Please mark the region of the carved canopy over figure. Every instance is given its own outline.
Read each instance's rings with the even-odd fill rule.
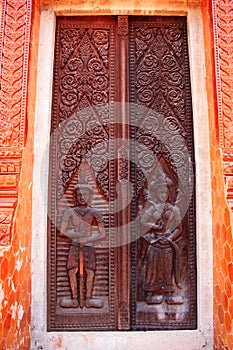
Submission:
[[[92,298],[92,294],[94,282],[96,264],[95,251],[92,242],[105,238],[105,229],[102,214],[94,208],[90,206],[91,197],[93,193],[93,188],[87,183],[87,179],[85,177],[85,169],[81,168],[80,172],[79,183],[74,188],[74,193],[76,201],[76,206],[65,211],[62,218],[61,229],[61,234],[71,239],[71,243],[69,251],[67,266],[72,294],[72,299],[64,299],[60,302],[62,307],[66,307],[77,308],[79,305],[82,309],[84,305],[89,308],[91,307],[101,308],[103,305],[101,300]],[[98,236],[92,234],[91,230],[93,225],[97,225],[100,233]],[[84,298],[84,272],[86,272],[86,298]],[[79,302],[78,299],[77,273],[79,273]]]
[[[169,304],[179,304],[183,303],[183,297],[174,295],[174,291],[180,288],[180,249],[178,243],[182,236],[182,227],[180,211],[177,205],[179,200],[178,195],[174,206],[169,201],[169,196],[172,185],[172,180],[165,176],[159,176],[150,183],[148,193],[143,192],[147,197],[148,205],[141,214],[141,224],[145,226],[149,230],[143,236],[147,243],[147,248],[143,250],[140,260],[140,265],[143,266],[144,277],[143,288],[146,295],[146,300],[147,304],[159,304],[164,300]]]

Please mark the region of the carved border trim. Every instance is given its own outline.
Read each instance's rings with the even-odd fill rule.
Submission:
[[[0,137],[0,245],[5,246],[10,244],[11,240],[11,232],[15,209],[17,204],[20,173],[22,157],[22,151],[25,142],[28,75],[28,66],[31,24],[32,0],[3,0],[0,33],[0,98],[0,128],[1,132]]]
[[[5,0],[3,3],[1,29],[1,50],[0,54],[1,60],[1,68],[0,72],[1,76],[0,105],[0,119],[2,134],[0,141],[0,146],[11,147],[24,146],[26,111],[27,84],[28,76],[28,65],[29,49],[31,18],[31,0]]]
[[[118,35],[122,37],[126,37],[127,36],[129,32],[128,25],[129,25],[128,22],[128,16],[124,15],[123,16],[119,15],[118,18]]]
[[[223,151],[223,170],[227,192],[227,199],[232,209],[233,209],[233,153],[232,149],[233,143],[233,88],[232,90],[233,82],[233,68],[232,64],[233,60],[233,38],[232,34],[233,28],[232,29],[233,15],[233,2],[226,0],[212,0],[214,31],[215,59],[216,77],[219,127],[220,146]]]
[[[233,102],[233,91],[232,87],[233,81],[233,68],[232,64],[233,58],[233,38],[232,33],[233,11],[233,3],[226,0],[213,0],[213,7],[215,43],[215,56],[216,70],[217,88],[218,102],[220,137],[220,144],[222,148],[232,148],[233,142],[232,120]]]

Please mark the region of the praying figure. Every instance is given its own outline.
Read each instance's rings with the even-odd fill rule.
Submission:
[[[74,186],[74,195],[76,202],[76,206],[70,208],[65,211],[62,218],[60,234],[67,237],[71,240],[67,264],[67,268],[70,282],[72,297],[71,299],[62,299],[61,306],[65,308],[82,308],[85,306],[88,308],[101,308],[103,305],[102,300],[92,297],[94,283],[96,264],[95,250],[92,243],[106,237],[103,217],[101,213],[90,205],[93,192],[92,186],[88,184],[87,178],[85,175],[85,168],[81,168],[78,184]],[[99,235],[92,234],[92,227],[98,225]],[[77,275],[79,275],[79,289],[77,282]],[[86,295],[84,297],[84,290],[86,291]]]

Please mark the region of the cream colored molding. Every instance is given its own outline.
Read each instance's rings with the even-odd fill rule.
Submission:
[[[137,1],[133,0],[129,0],[126,2],[123,0],[104,0],[98,0],[90,2],[86,1],[68,0],[41,0],[41,9],[53,9],[56,13],[60,15],[72,14],[76,15],[85,13],[90,15],[101,14],[114,14],[149,15],[153,15],[158,13],[158,11],[166,13],[181,11],[186,11],[190,8],[199,6],[201,1],[202,0],[139,0]]]

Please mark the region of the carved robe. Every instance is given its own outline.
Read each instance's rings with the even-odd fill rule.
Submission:
[[[159,221],[161,225],[159,229],[152,229],[142,237],[149,243],[146,254],[146,268],[144,284],[144,290],[147,292],[154,292],[158,293],[163,292],[171,292],[175,290],[173,279],[173,277],[178,287],[180,280],[180,250],[177,243],[181,240],[181,233],[182,233],[180,217],[178,208],[174,207],[170,203],[166,203],[160,215],[158,215],[158,211],[155,206],[151,205],[146,211],[146,216],[147,214],[151,221],[155,216],[158,223]],[[173,229],[169,231],[169,225]]]

